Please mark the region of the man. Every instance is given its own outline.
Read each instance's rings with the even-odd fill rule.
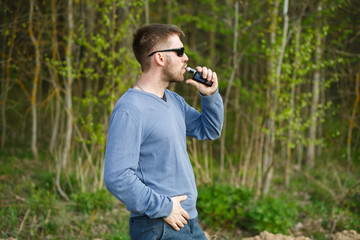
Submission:
[[[205,235],[197,223],[197,212],[196,208],[197,192],[193,170],[186,150],[186,135],[200,139],[214,139],[220,137],[223,121],[223,103],[218,90],[218,81],[216,73],[205,67],[197,67],[198,72],[202,72],[204,78],[214,83],[210,88],[191,79],[185,81],[200,90],[202,106],[202,113],[200,113],[186,103],[182,97],[167,89],[170,82],[183,82],[188,59],[180,39],[185,34],[175,25],[151,24],[142,27],[135,32],[133,42],[133,49],[136,59],[141,64],[142,73],[140,78],[134,87],[129,89],[118,101],[111,116],[106,150],[104,179],[107,189],[117,198],[125,204],[131,213],[129,224],[131,239],[206,239]]]

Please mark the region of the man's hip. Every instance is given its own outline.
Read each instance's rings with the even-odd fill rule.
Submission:
[[[138,217],[131,217],[129,221],[129,228],[130,236],[132,240],[172,240],[180,239],[178,240],[188,239],[205,240],[207,239],[203,231],[199,225],[197,219],[197,217],[192,219],[188,220],[186,225],[178,231],[175,230],[161,218],[152,219],[146,216],[142,216]]]

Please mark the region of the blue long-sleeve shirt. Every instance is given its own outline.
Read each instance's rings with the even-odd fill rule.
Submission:
[[[220,135],[223,123],[223,104],[222,99],[218,91],[210,96],[201,96],[202,113],[189,106],[181,96],[167,89],[165,91],[166,101],[153,94],[131,88],[119,99],[112,113],[109,126],[109,131],[105,156],[105,167],[104,178],[106,187],[112,194],[126,205],[132,216],[139,216],[146,215],[151,218],[166,217],[172,212],[172,196],[187,195],[187,199],[180,204],[189,214],[190,218],[195,218],[197,214],[196,206],[197,192],[193,169],[187,153],[186,136],[194,137],[200,140],[205,139],[217,139]]]

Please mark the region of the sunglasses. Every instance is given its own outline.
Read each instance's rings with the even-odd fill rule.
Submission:
[[[158,52],[169,52],[173,51],[176,52],[176,53],[178,57],[182,57],[184,54],[184,47],[180,47],[182,48],[170,49],[168,49],[155,51],[149,54],[148,57],[149,57]]]

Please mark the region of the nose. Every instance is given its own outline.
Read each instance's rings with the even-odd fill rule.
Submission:
[[[185,62],[187,62],[189,59],[187,55],[185,54],[187,53],[184,53],[182,61]]]

